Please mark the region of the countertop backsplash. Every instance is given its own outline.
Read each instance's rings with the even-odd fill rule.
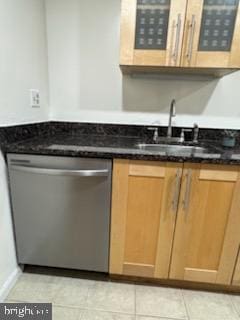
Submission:
[[[28,124],[0,127],[0,146],[3,146],[8,143],[12,143],[37,137],[60,135],[76,136],[89,134],[93,135],[121,137],[129,137],[142,139],[146,142],[152,142],[153,133],[148,130],[149,126],[133,125],[106,124],[66,122],[60,122],[50,121],[47,122]],[[223,129],[200,129],[199,134],[199,140],[210,140],[217,141],[221,144]],[[166,136],[167,132],[167,127],[163,127],[159,126],[159,136]],[[179,137],[181,133],[181,128],[177,127],[173,127],[173,136]],[[232,130],[237,132],[237,146],[240,146],[240,130]]]

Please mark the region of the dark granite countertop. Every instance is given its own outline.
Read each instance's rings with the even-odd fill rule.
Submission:
[[[207,153],[194,153],[190,154],[170,153],[155,151],[148,151],[140,149],[137,145],[141,143],[149,142],[149,138],[143,136],[135,137],[123,136],[117,137],[113,135],[105,134],[84,133],[78,134],[66,134],[55,132],[54,134],[37,136],[20,140],[16,142],[6,143],[2,148],[5,153],[14,153],[57,156],[85,157],[104,158],[121,158],[126,159],[149,160],[168,161],[181,162],[194,162],[224,164],[240,164],[240,148],[239,146],[234,149],[228,149],[221,147],[217,140],[208,140],[204,139],[200,140],[199,146],[207,147],[208,151]]]

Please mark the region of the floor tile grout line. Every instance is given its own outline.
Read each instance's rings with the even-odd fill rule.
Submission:
[[[86,300],[86,304],[88,307],[88,302],[90,295],[90,290],[93,290],[94,288],[94,291],[97,285],[97,283],[95,280],[94,282],[91,287],[90,285],[87,290]],[[80,315],[79,320],[82,320],[83,316],[87,309],[88,311],[89,309],[82,308],[82,311]]]
[[[136,302],[137,296],[136,298],[137,292],[136,284],[134,282],[134,308],[135,320],[137,317],[136,313],[136,309],[137,305],[136,307]]]
[[[117,311],[109,310],[101,308],[88,307],[78,306],[62,304],[53,304],[53,306],[59,307],[63,307],[75,309],[87,310],[107,312],[118,314],[129,315],[133,316],[134,314],[135,313],[131,313],[123,311]]]
[[[85,309],[77,307],[73,308],[74,307],[66,307],[62,305],[60,306],[61,305],[56,305],[54,306],[59,307],[67,309],[80,309],[78,310],[82,312],[80,314],[78,320],[82,320],[83,317],[86,311],[91,311],[105,313],[115,315],[124,315],[124,316],[126,315],[130,317],[135,316],[132,314],[120,312],[115,312],[107,310],[103,310],[89,309]],[[176,320],[182,320],[180,319],[173,319]]]
[[[162,320],[185,320],[187,319],[180,318],[176,318],[170,317],[172,318],[162,316],[150,315],[140,314],[136,316],[140,317],[140,320],[141,320],[141,317],[147,317],[152,319],[156,319],[157,320],[157,319]]]
[[[190,320],[189,310],[188,309],[186,301],[184,296],[184,292],[182,288],[181,290],[180,288],[182,297],[184,304],[185,308],[187,317],[188,320]]]
[[[56,307],[61,307],[68,308],[77,309],[86,310],[90,310],[86,307],[79,306],[73,305],[62,304],[56,303],[51,304]]]
[[[93,294],[96,289],[97,285],[97,281],[94,281],[92,285],[93,286],[88,286],[86,298],[86,302],[87,306],[88,306],[90,298],[90,290],[91,292],[92,290]]]
[[[10,301],[13,303],[51,303],[53,307],[60,307],[72,309],[78,309],[84,311],[95,311],[106,312],[115,314],[119,314],[132,316],[135,315],[135,311],[134,313],[131,313],[123,311],[119,311],[107,310],[108,309],[90,307],[80,306],[65,304],[49,302],[43,301],[45,302],[35,302],[37,301],[32,302],[28,301],[11,299]]]
[[[123,312],[115,311],[100,309],[96,309],[92,308],[69,305],[61,304],[56,304],[52,303],[53,307],[59,307],[69,309],[77,309],[83,312],[81,312],[78,320],[82,320],[82,318],[84,314],[85,311],[95,311],[112,314],[117,314],[130,316],[135,316],[135,319],[137,319],[137,316],[141,319],[141,317],[149,317],[155,319],[175,320],[187,320],[182,318],[177,318],[161,317],[153,315],[141,314],[138,315],[136,313],[134,314]],[[12,300],[14,304],[14,302],[18,303],[37,303],[35,302],[31,302],[15,300]]]
[[[154,315],[142,313],[138,313],[140,314],[135,314],[140,317],[146,317],[159,319],[163,319],[178,320],[190,320],[186,318],[187,317],[181,318],[177,318],[173,316],[169,317],[164,316],[160,315]]]
[[[69,309],[73,309],[77,310],[82,311],[78,320],[81,320],[83,315],[85,311],[95,311],[108,313],[113,314],[117,314],[131,316],[135,316],[135,314],[122,311],[115,311],[98,308],[100,309],[98,309],[86,307],[73,305],[59,304],[54,303],[50,302],[39,302],[42,303],[52,303],[53,308],[54,307],[57,307]],[[39,303],[37,302],[32,302],[20,300],[13,300],[12,298],[11,302],[14,303]],[[181,319],[175,319],[178,320],[183,320]]]
[[[81,309],[80,316],[79,314],[79,319],[77,320],[82,320],[84,312],[85,311]]]
[[[236,307],[234,302],[233,302],[231,297],[233,297],[233,294],[232,296],[228,295],[226,295],[229,300],[232,307],[236,314],[238,318],[240,318],[240,314],[237,308]]]
[[[239,319],[240,317],[240,315],[236,307],[231,298],[233,296],[226,294],[224,294],[225,296],[229,301],[235,314],[236,314]]]

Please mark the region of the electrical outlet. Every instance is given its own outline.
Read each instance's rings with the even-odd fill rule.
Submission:
[[[30,106],[33,108],[40,108],[40,94],[39,90],[35,89],[30,89]]]

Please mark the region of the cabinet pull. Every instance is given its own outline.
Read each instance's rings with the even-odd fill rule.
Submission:
[[[193,49],[193,43],[195,30],[196,24],[196,16],[194,15],[192,15],[192,19],[190,23],[189,24],[189,29],[191,30],[189,40],[188,48],[187,53],[186,55],[189,63],[191,62]]]
[[[176,213],[177,212],[179,199],[180,191],[181,174],[181,170],[179,168],[176,173],[175,185],[175,189],[173,197],[172,205],[173,211]]]
[[[185,196],[183,202],[183,207],[186,212],[187,215],[189,206],[190,198],[191,186],[192,180],[192,170],[190,169],[188,169],[186,176],[187,181],[186,182],[186,187]]]
[[[180,40],[181,27],[182,25],[181,14],[178,14],[177,22],[176,27],[177,28],[176,33],[176,39],[173,53],[172,55],[175,62],[177,61],[179,48]]]

